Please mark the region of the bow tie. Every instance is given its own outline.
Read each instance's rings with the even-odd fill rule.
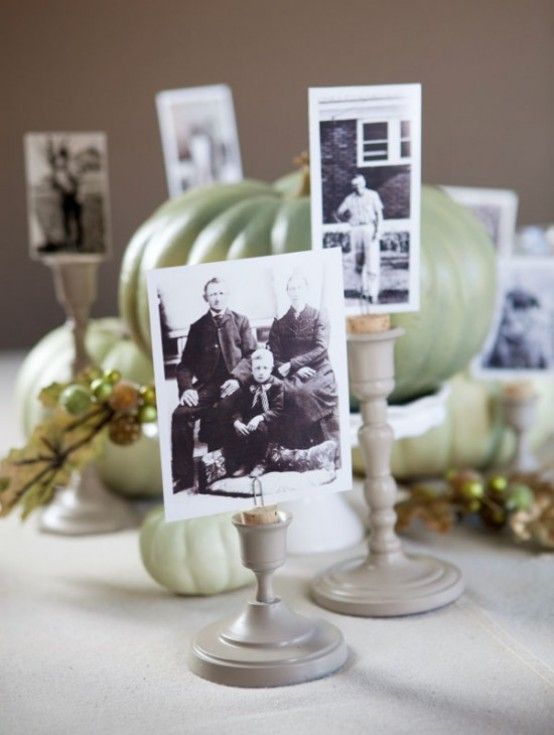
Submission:
[[[269,412],[269,402],[268,398],[267,393],[271,386],[271,382],[268,382],[263,384],[253,385],[250,386],[250,391],[254,394],[252,404],[253,409],[256,405],[259,400],[262,407],[263,412]]]

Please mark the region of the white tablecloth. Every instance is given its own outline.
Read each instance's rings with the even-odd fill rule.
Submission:
[[[315,572],[345,554],[290,558],[276,580],[277,591],[300,612],[330,620],[342,628],[350,648],[349,662],[338,674],[319,681],[279,689],[249,690],[220,687],[193,676],[186,667],[187,651],[192,635],[206,623],[239,608],[249,593],[248,589],[209,598],[178,598],[158,587],[143,570],[139,557],[136,531],[89,538],[59,538],[38,533],[33,519],[21,526],[16,516],[0,521],[0,734],[5,735],[108,733],[218,733],[309,734],[414,733],[543,734],[554,732],[554,645],[552,625],[554,581],[554,556],[524,551],[488,534],[461,528],[445,538],[420,532],[406,540],[407,550],[431,552],[457,563],[465,573],[467,592],[457,604],[432,613],[400,619],[373,620],[340,616],[317,608],[308,597],[308,583]],[[0,374],[5,410],[8,406],[16,361],[4,359]],[[12,411],[0,427],[1,452],[17,440]]]

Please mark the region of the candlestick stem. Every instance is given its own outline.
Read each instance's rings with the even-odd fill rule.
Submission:
[[[403,333],[402,329],[388,329],[380,332],[350,335],[348,343],[348,356],[351,390],[361,403],[362,425],[359,431],[359,441],[365,461],[366,475],[364,494],[369,508],[371,530],[368,555],[338,563],[315,578],[312,590],[316,602],[337,612],[365,616],[395,616],[427,611],[452,602],[460,595],[463,589],[461,574],[455,566],[431,557],[411,556],[404,553],[401,542],[395,531],[396,515],[394,508],[397,495],[396,484],[391,474],[390,461],[394,437],[392,429],[387,421],[387,399],[394,387],[394,344]]]
[[[91,307],[96,297],[97,283],[97,272],[100,262],[96,260],[82,262],[78,260],[71,260],[53,261],[49,264],[53,272],[55,291],[58,300],[63,307],[66,314],[67,322],[71,329],[74,343],[74,357],[72,365],[72,373],[74,377],[91,363],[85,344],[85,340]]]
[[[138,516],[126,501],[113,495],[107,490],[99,477],[95,463],[91,463],[81,471],[73,473],[67,486],[57,488],[56,496],[42,514],[39,527],[44,532],[62,535],[80,535],[112,532],[136,526],[138,522]],[[92,362],[86,348],[85,340],[91,307],[96,297],[97,270],[100,262],[98,258],[73,257],[64,255],[46,260],[53,274],[56,297],[64,308],[67,323],[71,330],[74,346],[74,355],[71,367],[71,372],[73,379]]]

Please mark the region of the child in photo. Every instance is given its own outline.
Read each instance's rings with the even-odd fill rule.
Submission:
[[[283,382],[272,374],[274,363],[273,353],[269,350],[263,348],[255,350],[251,357],[252,375],[233,396],[235,402],[232,414],[232,429],[228,443],[224,451],[228,474],[236,477],[248,474],[258,476],[265,471],[265,459],[269,441],[273,434],[284,406],[284,389]]]

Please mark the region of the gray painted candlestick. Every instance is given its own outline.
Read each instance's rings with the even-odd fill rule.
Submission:
[[[53,273],[56,297],[64,309],[73,336],[75,353],[72,369],[73,377],[89,365],[91,361],[86,349],[85,338],[91,307],[96,298],[97,288],[97,272],[100,260],[88,260],[72,259],[66,256],[61,261],[54,259],[47,261]]]
[[[359,439],[366,466],[365,497],[370,510],[371,533],[369,544],[369,555],[340,562],[322,573],[313,581],[312,592],[316,602],[322,606],[340,613],[363,616],[388,617],[424,612],[450,603],[459,597],[463,590],[462,575],[455,566],[431,557],[406,555],[395,531],[396,514],[394,509],[397,493],[396,483],[390,473],[390,459],[394,437],[391,427],[387,424],[387,398],[394,388],[394,347],[396,339],[404,333],[399,328],[367,334],[356,334],[348,336],[348,359],[351,390],[360,402],[363,424],[359,431]]]
[[[510,473],[522,474],[538,471],[540,465],[529,446],[529,431],[536,422],[538,409],[538,397],[534,394],[525,394],[518,396],[504,394],[502,398],[503,415],[506,425],[514,431],[516,443],[514,456],[507,469]]]
[[[91,463],[80,472],[74,472],[67,486],[57,488],[55,497],[43,512],[39,523],[40,531],[62,535],[81,535],[113,532],[137,526],[140,519],[128,503],[108,492],[98,475],[95,464]],[[96,297],[97,272],[100,260],[96,258],[59,256],[46,261],[53,273],[56,295],[63,307],[72,332],[74,343],[74,358],[72,366],[72,377],[92,363],[84,344],[91,306]]]
[[[220,684],[242,687],[268,687],[294,684],[322,677],[332,673],[343,665],[347,657],[347,648],[341,632],[328,622],[309,619],[294,612],[272,590],[272,574],[285,562],[287,529],[292,519],[291,514],[280,511],[279,522],[261,525],[245,524],[240,513],[233,517],[233,522],[239,534],[243,564],[256,574],[257,586],[254,600],[249,601],[242,612],[230,618],[211,624],[197,634],[192,643],[189,660],[191,670],[198,676]]]

